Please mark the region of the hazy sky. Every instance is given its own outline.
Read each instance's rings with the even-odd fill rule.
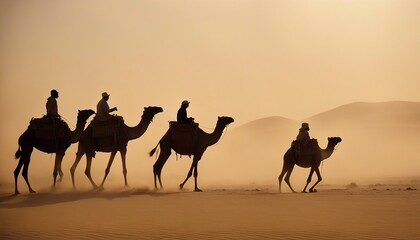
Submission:
[[[0,3],[0,104],[3,114],[8,113],[17,119],[9,119],[17,124],[26,125],[31,116],[39,116],[45,112],[45,102],[52,87],[60,91],[59,106],[62,116],[75,119],[77,109],[94,108],[104,90],[111,93],[110,105],[119,107],[119,114],[128,119],[137,119],[144,106],[157,105],[165,109],[164,120],[173,119],[182,100],[189,99],[192,103],[188,112],[202,123],[213,126],[217,115],[229,115],[235,117],[237,123],[244,123],[262,117],[278,115],[295,119],[302,119],[337,106],[356,101],[367,101],[371,102],[397,100],[420,101],[420,1],[356,0],[261,1],[253,0],[204,0],[160,1],[127,0],[123,1],[105,0],[42,0],[36,1],[4,0]],[[2,119],[2,128],[7,120]]]
[[[2,114],[0,121],[0,153],[0,182],[13,182],[12,173],[17,163],[13,158],[19,135],[27,128],[30,118],[45,115],[45,104],[51,88],[60,91],[59,112],[69,123],[73,130],[76,120],[77,109],[95,109],[103,91],[111,93],[110,107],[117,106],[127,125],[132,126],[137,123],[145,106],[156,105],[164,108],[164,112],[158,115],[143,140],[132,143],[128,155],[131,175],[145,178],[136,184],[151,184],[151,166],[153,161],[145,155],[167,129],[167,121],[174,120],[182,99],[191,100],[189,111],[203,129],[214,126],[218,116],[227,115],[235,118],[234,128],[255,119],[271,116],[280,116],[300,120],[341,105],[358,101],[377,102],[399,100],[420,102],[420,1],[390,0],[311,0],[304,1],[258,0],[74,0],[0,0],[0,107]],[[50,185],[53,157],[34,151],[30,171],[34,178],[43,178]],[[189,161],[170,161],[168,174],[185,175],[180,163],[188,170]],[[63,168],[67,175],[77,147],[73,145],[66,155]],[[104,161],[95,161],[94,169],[102,174],[108,154],[97,155]],[[280,169],[280,149],[275,149],[279,159],[270,169]],[[220,170],[213,168],[203,165],[208,175]],[[347,149],[356,145],[347,140]],[[82,166],[77,174],[83,175]]]

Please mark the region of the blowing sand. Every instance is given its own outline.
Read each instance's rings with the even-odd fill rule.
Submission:
[[[47,191],[31,195],[24,193],[18,196],[12,196],[8,193],[0,194],[0,239],[420,239],[420,195],[419,186],[397,185],[380,185],[353,188],[325,187],[320,188],[318,193],[297,194],[276,192],[275,186],[262,187],[204,188],[205,192],[197,193],[186,191],[154,191],[139,188],[111,190],[99,192],[88,191],[51,193]]]

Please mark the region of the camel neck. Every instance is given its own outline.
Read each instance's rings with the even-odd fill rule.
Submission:
[[[326,148],[322,150],[322,159],[324,159],[329,158],[332,154],[334,150],[335,144],[333,144],[333,143],[329,141],[327,146]]]
[[[221,125],[222,124],[217,124],[215,129],[212,133],[208,135],[209,137],[209,146],[216,144],[220,139],[223,133],[225,126]]]
[[[78,120],[76,124],[76,128],[72,131],[70,133],[71,139],[71,143],[75,143],[78,142],[86,124],[86,120],[82,120],[78,118]]]
[[[141,137],[146,131],[151,122],[151,119],[147,117],[143,116],[142,117],[140,121],[135,127],[131,127],[124,125],[125,130],[129,141]]]

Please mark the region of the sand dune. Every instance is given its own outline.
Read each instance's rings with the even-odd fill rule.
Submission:
[[[315,194],[278,194],[275,186],[224,188],[212,188],[202,193],[170,191],[156,192],[145,189],[123,189],[100,192],[63,192],[54,194],[47,192],[31,195],[11,196],[7,194],[0,194],[0,239],[7,239],[420,239],[420,230],[417,225],[420,220],[418,200],[420,196],[420,191],[416,190],[407,191],[408,186],[413,190],[420,185],[385,185],[370,186],[348,189],[341,187],[324,186],[321,191]]]
[[[291,120],[280,117],[272,117],[260,119],[238,127],[230,131],[224,142],[211,153],[210,159],[224,159],[214,164],[214,167],[221,164],[229,166],[220,170],[220,175],[233,175],[232,181],[237,180],[245,183],[273,181],[276,175],[278,176],[283,163],[283,155],[290,146],[291,141],[295,139],[302,121],[308,121],[311,127],[310,134],[312,138],[317,138],[321,148],[325,148],[327,144],[327,138],[331,136],[339,136],[344,140],[338,146],[334,154],[323,163],[323,174],[325,182],[331,184],[344,184],[352,181],[370,183],[382,177],[418,176],[420,169],[420,156],[417,151],[420,140],[420,102],[385,102],[383,103],[354,103],[336,108],[300,121]],[[301,186],[306,180],[308,170],[295,168],[291,181]]]

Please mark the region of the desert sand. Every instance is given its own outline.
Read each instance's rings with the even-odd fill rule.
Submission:
[[[161,191],[154,191],[147,188],[134,188],[106,189],[102,192],[86,190],[73,191],[69,190],[61,190],[54,192],[44,190],[34,194],[29,194],[22,188],[22,194],[16,196],[3,192],[0,196],[0,239],[420,239],[420,192],[418,184],[384,184],[348,187],[344,186],[320,186],[317,193],[277,193],[277,186],[205,186],[203,193],[195,193],[188,189],[184,191],[166,189]]]

